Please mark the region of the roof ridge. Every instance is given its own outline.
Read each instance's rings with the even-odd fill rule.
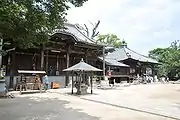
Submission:
[[[149,58],[149,57],[142,54],[138,53],[131,49],[127,47],[127,49],[135,53],[144,57]]]
[[[127,57],[129,58],[129,57],[124,47],[123,48],[123,49]],[[126,46],[126,48],[127,48],[127,47]],[[122,48],[121,47],[121,49],[122,49]]]

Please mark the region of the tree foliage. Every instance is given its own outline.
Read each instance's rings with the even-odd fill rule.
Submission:
[[[126,44],[126,43],[123,39],[121,42],[120,38],[117,37],[117,35],[111,34],[105,34],[103,35],[99,35],[97,41],[97,43],[104,43],[115,47],[118,48],[121,46],[119,45]]]
[[[174,41],[170,46],[171,47],[165,48],[158,48],[151,51],[150,50],[149,56],[157,60],[161,63],[162,63],[162,64],[158,66],[158,75],[160,76],[164,75],[167,76],[172,79],[180,77],[180,41],[178,40]]]
[[[65,19],[66,13],[66,12],[69,8],[68,4],[69,2],[78,7],[82,5],[86,0],[0,0],[0,38],[5,39],[3,40],[8,40],[15,46],[17,46],[23,48],[27,48],[36,46],[41,44],[45,42],[49,39],[49,36],[55,28],[63,26],[63,23],[67,20]]]

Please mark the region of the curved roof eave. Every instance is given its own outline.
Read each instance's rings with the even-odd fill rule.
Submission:
[[[111,66],[122,67],[131,67],[129,65],[122,63],[114,59],[111,59],[105,58],[105,63]],[[99,60],[103,61],[103,58],[102,57],[98,57]]]
[[[57,32],[55,32],[51,35],[57,34],[55,33],[59,33],[72,36],[74,39],[74,40],[78,41],[77,37],[71,33],[70,33],[66,31],[61,31],[59,30],[61,29],[57,29],[60,31]]]
[[[158,61],[155,60],[150,58],[146,56],[136,52],[127,47],[124,47],[124,50],[126,54],[128,59],[129,58],[128,54],[130,53],[127,50],[128,50],[133,53],[132,54],[130,54],[130,57],[131,59],[134,59],[141,62],[155,63],[154,64],[158,64]],[[128,49],[126,50],[126,49]]]
[[[80,38],[73,34],[73,31],[72,33],[67,31],[64,29],[58,29],[54,30],[53,34],[51,35],[58,33],[69,35],[73,37],[76,41],[76,42],[80,42],[85,43],[90,45],[99,46],[104,46],[97,43],[82,33],[77,27],[78,26],[73,24],[67,23],[65,23],[65,27],[69,27],[67,26],[72,27],[80,33],[83,37],[87,39],[87,40],[84,39],[85,40],[80,39]],[[69,29],[70,31],[72,30],[70,29]],[[88,40],[89,40],[89,42],[87,41]]]

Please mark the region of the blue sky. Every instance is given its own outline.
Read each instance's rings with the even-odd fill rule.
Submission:
[[[89,21],[94,22],[98,20],[102,21],[98,29],[101,34],[111,33],[116,34],[120,38],[124,38],[128,44],[128,47],[142,54],[147,55],[149,51],[155,48],[160,47],[165,47],[169,46],[171,42],[180,38],[180,33],[179,35],[180,29],[180,0],[88,0],[82,7],[76,8],[72,7],[68,12],[67,18],[70,23],[88,24],[90,28]]]

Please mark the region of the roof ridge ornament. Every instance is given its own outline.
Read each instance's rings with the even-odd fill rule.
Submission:
[[[127,44],[123,39],[121,46],[120,44],[120,48],[127,48]]]
[[[84,61],[82,57],[80,62],[84,62]]]

